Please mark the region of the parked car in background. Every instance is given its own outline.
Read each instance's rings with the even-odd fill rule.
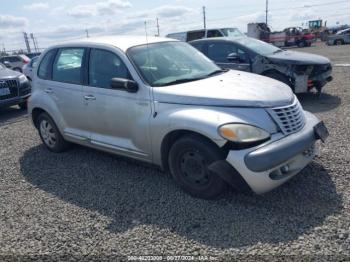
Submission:
[[[302,47],[311,46],[316,40],[316,35],[312,33],[307,29],[304,29],[300,27],[292,27],[286,28],[282,31],[273,31],[264,23],[249,23],[247,30],[247,36],[250,37],[261,40],[279,47],[283,47],[294,46]]]
[[[19,72],[11,70],[1,63],[0,64],[0,107],[6,107],[10,106],[17,105],[22,109],[27,109],[27,100],[30,95],[31,89],[28,80],[25,75]]]
[[[315,88],[320,93],[324,85],[332,80],[332,67],[329,59],[322,56],[293,51],[286,51],[272,45],[259,40],[247,37],[241,38],[221,38],[197,40],[189,43],[191,44],[222,68],[226,68],[250,72],[266,76],[280,81],[290,86],[295,93],[305,93]]]
[[[36,67],[37,61],[39,57],[40,56],[36,56],[31,59],[29,63],[23,66],[23,73],[25,74],[29,81],[32,81],[33,77],[33,69]]]
[[[197,50],[186,43],[166,38],[125,36],[116,37],[90,38],[50,47],[42,54],[34,75],[33,92],[29,100],[29,114],[44,144],[52,152],[63,152],[71,142],[153,163],[170,172],[177,183],[187,192],[196,197],[213,198],[222,193],[228,185],[241,189],[251,189],[257,193],[264,193],[284,183],[305,167],[314,158],[316,141],[327,137],[327,128],[312,114],[304,111],[289,87],[278,81],[251,73],[223,70]]]
[[[11,56],[5,56],[0,58],[0,63],[2,63],[11,69],[20,72],[22,72],[23,68],[24,65],[29,63],[30,61],[30,60],[27,56],[23,55],[13,55]]]
[[[328,39],[327,42],[328,45],[337,45],[350,44],[350,28],[347,28],[347,29],[339,31],[335,34],[333,35],[329,35],[327,39]]]
[[[185,32],[175,33],[168,34],[166,37],[186,42],[204,38],[221,37],[241,37],[246,36],[236,28],[215,28],[213,29],[208,29],[194,30]]]

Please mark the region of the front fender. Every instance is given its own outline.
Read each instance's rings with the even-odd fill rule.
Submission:
[[[273,126],[273,123],[263,109],[239,108],[208,107],[188,105],[167,104],[159,104],[157,111],[157,115],[151,120],[151,138],[153,161],[156,164],[161,165],[161,149],[163,141],[168,134],[174,131],[189,131],[194,132],[206,137],[220,147],[224,146],[226,144],[227,140],[221,137],[218,132],[218,127],[227,123],[242,123],[253,124],[261,126],[258,122],[252,120],[256,118],[263,123],[269,123]],[[273,127],[269,126],[265,129],[269,131],[276,131]]]

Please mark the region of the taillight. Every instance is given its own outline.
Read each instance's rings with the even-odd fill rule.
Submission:
[[[24,59],[23,62],[24,64],[28,64],[29,62],[29,60]]]

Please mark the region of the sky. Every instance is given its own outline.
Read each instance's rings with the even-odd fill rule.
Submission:
[[[86,29],[91,36],[127,34],[144,35],[146,31],[149,36],[157,34],[156,17],[159,21],[160,35],[164,36],[169,33],[203,28],[203,18],[202,7],[206,6],[206,18],[207,28],[226,27],[236,27],[245,33],[247,29],[247,24],[251,22],[263,22],[265,18],[265,0],[169,0],[165,1],[157,0],[51,0],[0,0],[0,49],[12,50],[25,49],[25,45],[22,32],[33,33],[37,39],[39,47],[44,48],[62,41],[86,37]],[[323,19],[329,27],[338,24],[350,24],[350,0],[269,0],[269,26],[274,30],[280,30],[292,26],[306,26],[308,20]]]

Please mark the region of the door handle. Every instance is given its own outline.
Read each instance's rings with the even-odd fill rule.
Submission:
[[[92,95],[85,95],[84,98],[86,100],[96,100],[96,97]]]
[[[50,88],[46,88],[44,91],[49,94],[53,93],[53,90]]]

